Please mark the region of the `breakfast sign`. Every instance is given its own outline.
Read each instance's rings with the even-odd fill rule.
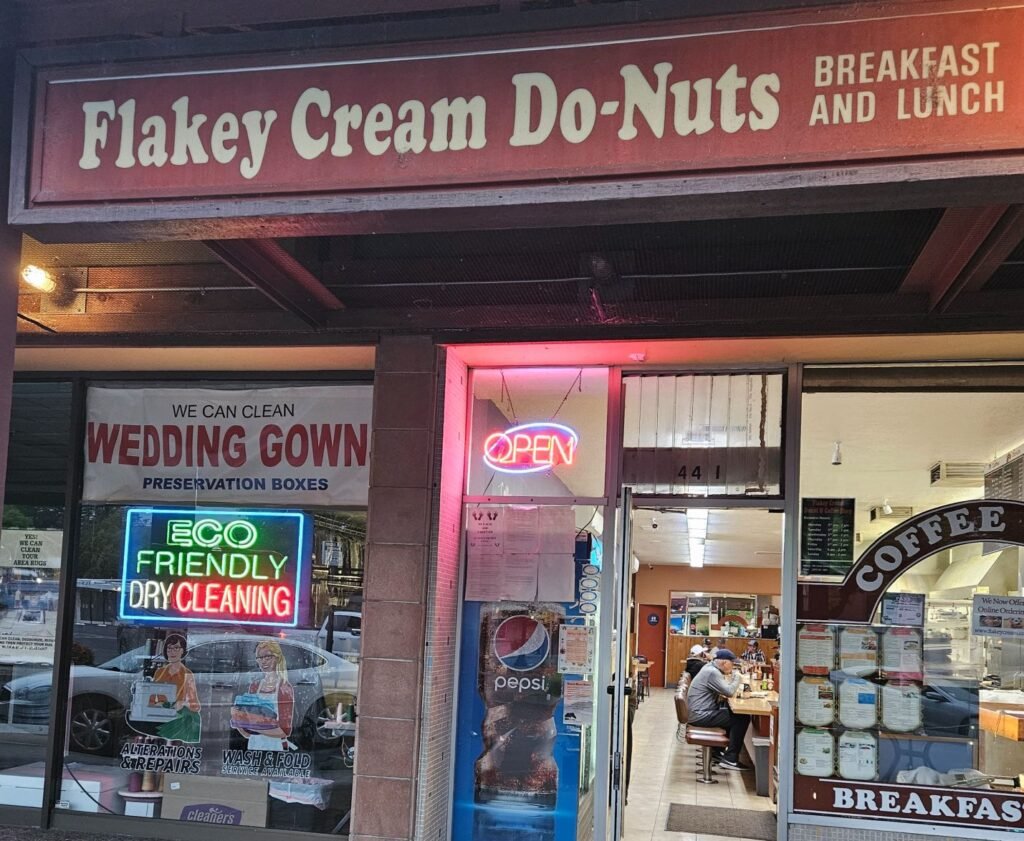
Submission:
[[[967,10],[947,4],[916,4],[908,9],[862,6],[601,30],[416,47],[358,48],[339,54],[306,54],[289,64],[272,57],[110,64],[38,71],[31,114],[21,116],[31,126],[27,205],[334,192],[670,173],[1019,150],[1024,136],[1024,7]]]

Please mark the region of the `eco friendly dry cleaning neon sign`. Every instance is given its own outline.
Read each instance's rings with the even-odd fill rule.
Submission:
[[[548,421],[528,423],[512,427],[503,432],[495,432],[485,440],[483,458],[488,467],[506,473],[533,473],[545,471],[559,465],[571,465],[575,463],[579,437],[576,431],[564,425]]]
[[[308,514],[291,511],[199,510],[134,508],[127,511],[119,617],[124,620],[164,624],[175,621],[295,627],[300,621],[305,591],[303,573],[308,567],[312,534]]]

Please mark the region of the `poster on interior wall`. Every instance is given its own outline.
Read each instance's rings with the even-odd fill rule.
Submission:
[[[57,615],[58,583],[62,549],[63,533],[57,530],[9,530],[0,531],[0,664],[52,666]]]
[[[972,633],[978,635],[1003,638],[1024,637],[1024,598],[986,595],[975,595],[973,599],[972,620]]]
[[[854,558],[855,512],[855,499],[821,498],[803,498],[801,508],[801,576],[845,576],[852,566]]]
[[[367,505],[372,403],[372,385],[333,385],[273,388],[140,388],[92,387],[88,389],[83,500],[87,502],[163,502],[361,506]]]

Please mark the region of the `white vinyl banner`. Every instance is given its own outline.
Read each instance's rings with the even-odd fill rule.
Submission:
[[[90,387],[88,394],[83,500],[90,502],[150,502],[348,506],[367,505],[372,402],[372,385],[341,385],[244,389],[140,388]]]

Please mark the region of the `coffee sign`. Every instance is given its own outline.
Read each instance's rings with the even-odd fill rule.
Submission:
[[[855,623],[870,623],[883,593],[894,580],[914,565],[939,552],[952,547],[977,542],[995,542],[1024,545],[1024,503],[1010,500],[975,500],[932,509],[903,522],[874,542],[860,557],[850,570],[841,584],[799,583],[797,597],[797,616],[800,621],[821,621]]]

